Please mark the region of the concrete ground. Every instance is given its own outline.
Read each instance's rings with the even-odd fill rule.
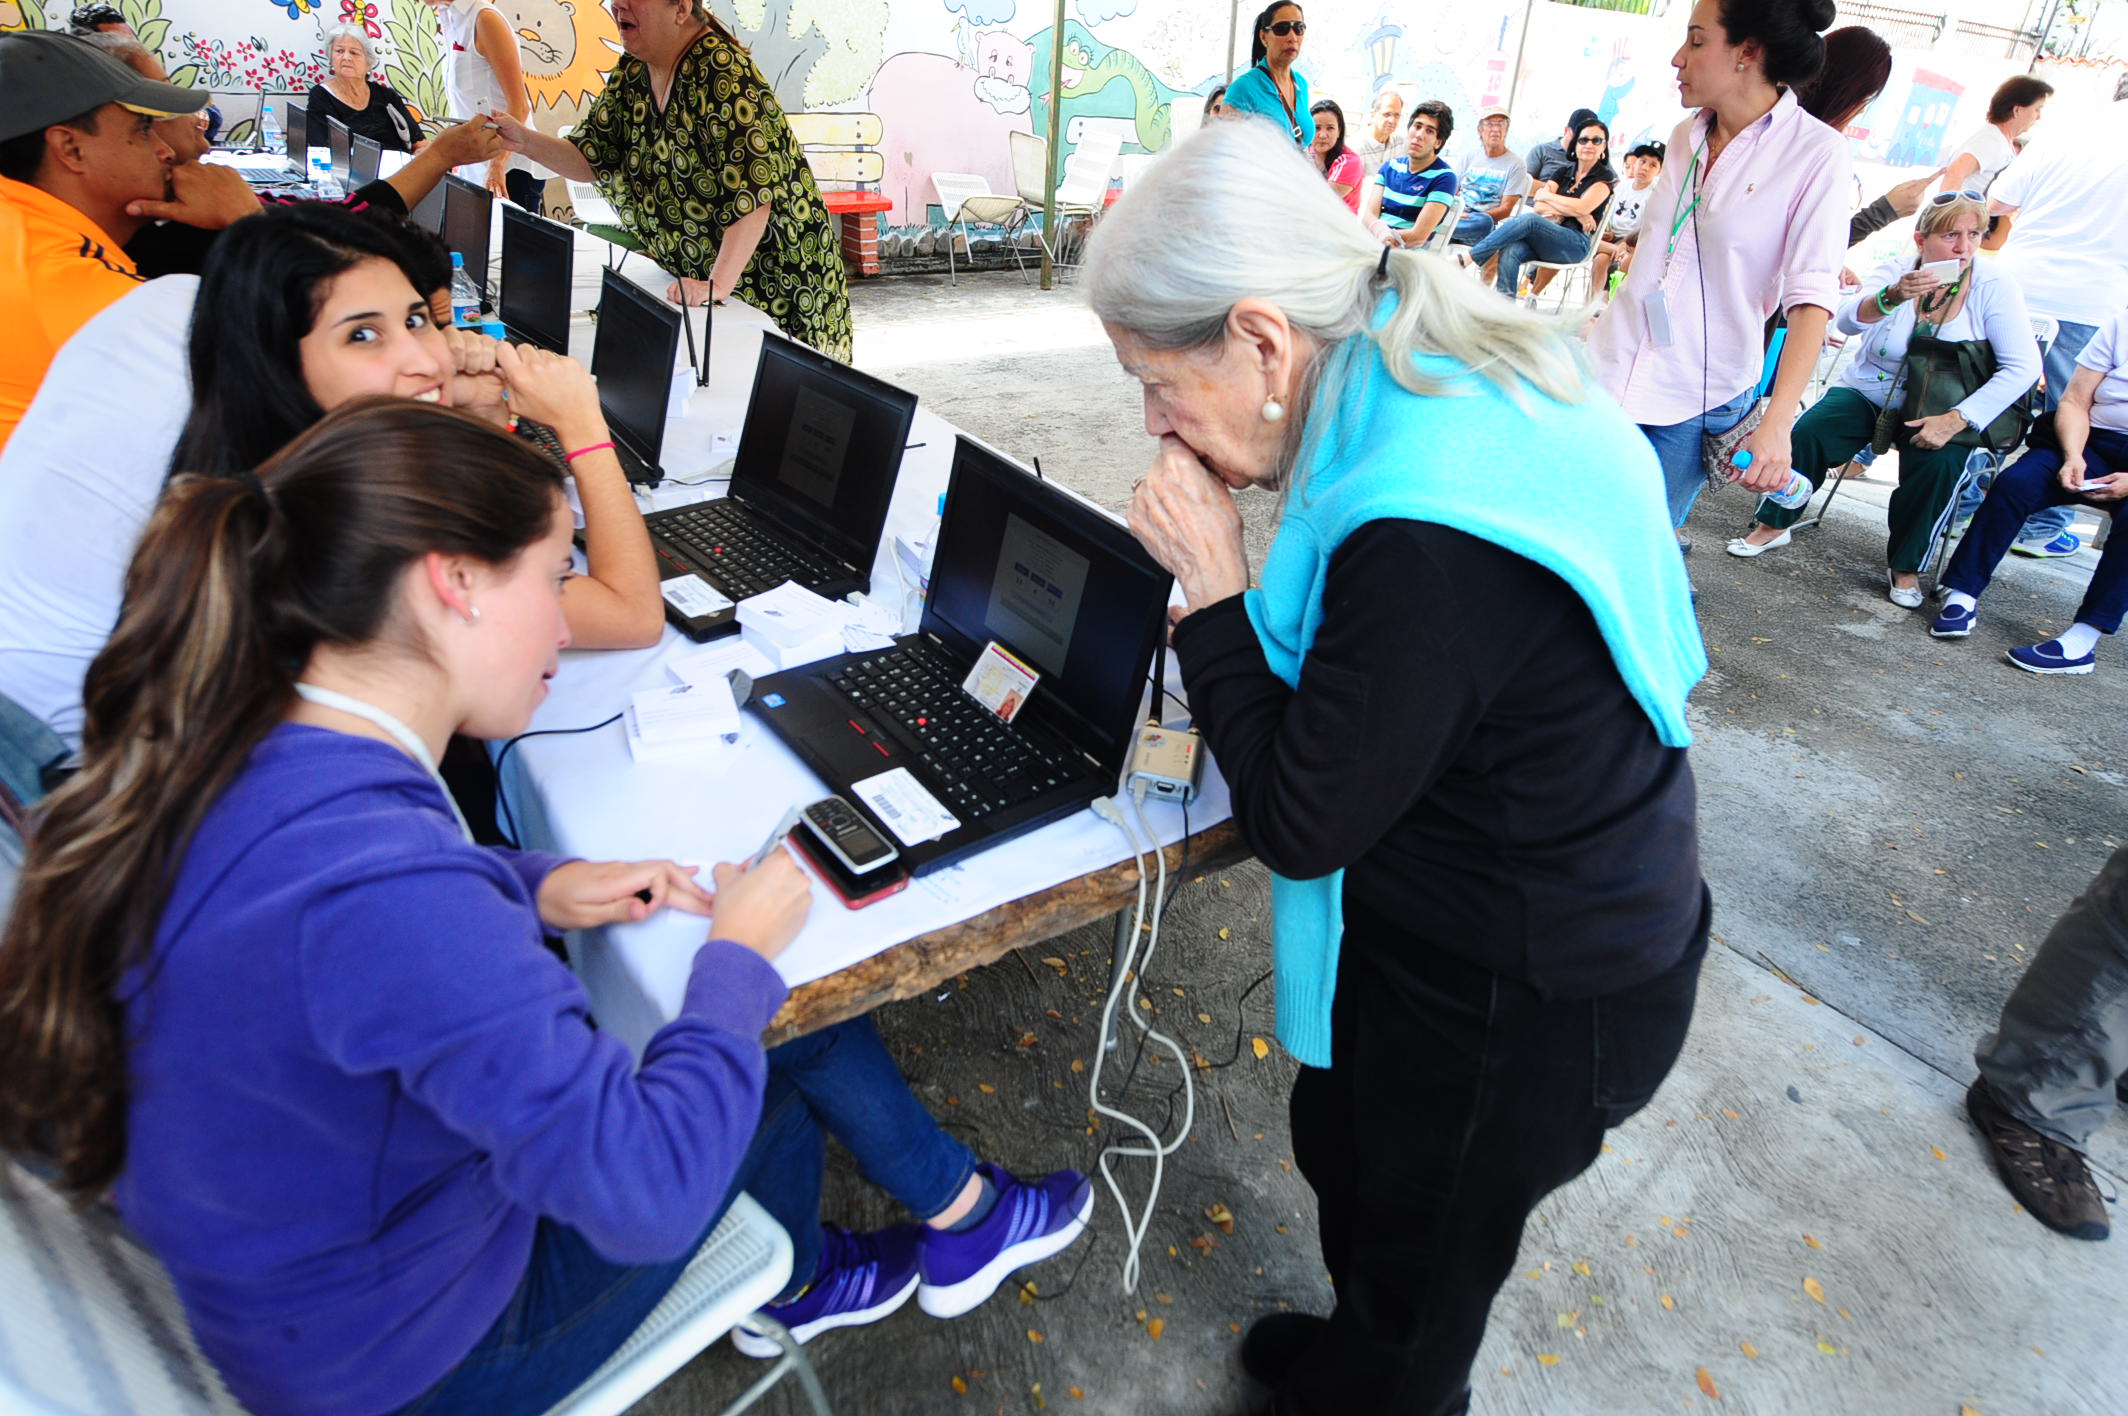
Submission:
[[[1681,1063],[1651,1107],[1616,1132],[1596,1167],[1542,1205],[1495,1311],[1475,1375],[1480,1416],[1692,1410],[1880,1416],[2110,1416],[2128,1409],[2128,1240],[2092,1245],[2055,1236],[2018,1211],[1994,1174],[1961,1110],[1972,1050],[2050,924],[2128,830],[2120,647],[2106,643],[2096,676],[2037,680],[2002,663],[2003,648],[2046,638],[2069,622],[2091,560],[2007,563],[1971,641],[1939,643],[1881,594],[1884,480],[1849,485],[1825,526],[1756,561],[1719,553],[1750,510],[1738,492],[1702,499],[1691,568],[1714,670],[1692,700],[1704,860],[1718,911],[1695,1024]],[[1125,1241],[1113,1202],[1102,1192],[1091,1238],[963,1319],[942,1324],[911,1307],[874,1327],[823,1335],[809,1349],[839,1413],[1075,1411],[1216,1416],[1246,1410],[1253,1395],[1233,1352],[1251,1318],[1282,1307],[1328,1310],[1309,1191],[1291,1167],[1283,1100],[1294,1068],[1275,1045],[1259,1060],[1251,1041],[1271,1036],[1268,944],[1266,875],[1254,863],[1183,884],[1147,982],[1160,1020],[1203,1056],[1193,1134],[1168,1170],[1135,1295],[1120,1286]],[[1118,508],[1149,459],[1136,392],[1070,288],[1045,296],[1009,274],[861,282],[855,292],[858,359],[966,429]],[[1032,1174],[1066,1164],[1091,1170],[1107,1133],[1088,1134],[1085,1089],[1111,941],[1098,927],[970,975],[958,986],[878,1015],[919,1096],[985,1156]],[[637,1408],[663,1416],[719,1410],[755,1368],[719,1343]],[[902,1217],[843,1162],[831,1173],[827,1212],[859,1228]],[[1142,1115],[1165,1115],[1175,1082],[1170,1063],[1138,1067],[1128,1096]],[[2109,1195],[2128,1173],[2128,1121],[2114,1120],[2093,1147]],[[1269,537],[1269,501],[1250,497],[1250,537],[1258,554]],[[788,1384],[758,1409],[803,1410]],[[1148,1171],[1133,1162],[1122,1173],[1141,1204]]]

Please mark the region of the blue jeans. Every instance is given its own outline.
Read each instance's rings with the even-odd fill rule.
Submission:
[[[1985,500],[1945,571],[1943,585],[1977,598],[1982,595],[2000,561],[2035,511],[2080,502],[2080,498],[2062,488],[2058,479],[2063,455],[2051,449],[2033,449],[1999,472]],[[2091,503],[2114,516],[2115,534],[2108,539],[2075,620],[2108,634],[2116,633],[2128,608],[2128,533],[2128,522],[2122,521],[2128,502]],[[2087,481],[2128,470],[2128,434],[2093,428],[2085,450]]]
[[[702,1237],[714,1229],[737,1191],[749,1193],[790,1234],[794,1250],[791,1278],[778,1300],[790,1298],[812,1280],[818,1262],[820,1194],[825,1155],[822,1132],[833,1135],[853,1154],[867,1178],[896,1197],[920,1220],[948,1208],[973,1171],[975,1156],[945,1133],[911,1092],[868,1017],[861,1017],[770,1049],[762,1118],[728,1193]],[[701,1241],[670,1261],[648,1265],[620,1265],[601,1257],[573,1228],[542,1217],[525,1274],[506,1309],[464,1359],[401,1414],[542,1412],[579,1385],[621,1346],[676,1282]]]
[[[2075,373],[2077,358],[2096,332],[2097,326],[2063,321],[2059,323],[2057,337],[2049,348],[2043,365],[2045,381],[2045,408],[2051,412],[2058,404],[2062,393]],[[2067,530],[2073,519],[2073,511],[2068,505],[2040,510],[2028,520],[2016,539],[2033,544],[2045,543]],[[1957,520],[1964,520],[1974,515],[1992,478],[1984,476],[1970,486],[1961,498],[1957,513]]]
[[[1640,425],[1640,429],[1656,451],[1662,470],[1673,526],[1682,526],[1698,494],[1706,485],[1702,446],[1702,435],[1724,433],[1735,427],[1756,403],[1756,385],[1697,418],[1670,425]]]
[[[1513,215],[1472,246],[1471,257],[1480,264],[1497,254],[1500,258],[1495,283],[1497,290],[1512,297],[1517,293],[1521,265],[1530,260],[1570,263],[1586,256],[1590,248],[1590,236],[1579,230],[1565,228],[1549,217],[1529,212]]]
[[[1495,229],[1495,220],[1485,211],[1472,211],[1464,214],[1459,220],[1451,238],[1451,244],[1473,245],[1489,236]]]

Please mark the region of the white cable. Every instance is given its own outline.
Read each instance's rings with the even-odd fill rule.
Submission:
[[[1138,985],[1157,945],[1166,880],[1164,853],[1143,811],[1146,783],[1134,783],[1131,806],[1157,865],[1158,883],[1152,895],[1151,928],[1147,934],[1147,873],[1138,835],[1125,819],[1115,798],[1102,798],[1093,805],[1097,815],[1117,826],[1129,841],[1138,873],[1138,895],[1130,935],[1103,1009],[1098,1044],[1089,1083],[1089,1102],[1093,1111],[1133,1129],[1145,1138],[1146,1145],[1111,1144],[1103,1148],[1097,1166],[1120,1211],[1128,1243],[1122,1274],[1126,1292],[1134,1292],[1139,1274],[1141,1248],[1153,1217],[1164,1174],[1164,1157],[1174,1153],[1189,1135],[1194,1122],[1194,1092],[1187,1055],[1181,1047],[1137,1015]],[[1185,1107],[1183,1125],[1173,1141],[1163,1142],[1158,1133],[1142,1121],[1101,1101],[1100,1079],[1118,1002],[1147,1039],[1171,1051],[1182,1073]],[[1142,1212],[1135,1219],[1111,1164],[1115,1157],[1151,1158],[1154,1173]],[[1148,935],[1142,953],[1136,945],[1141,935]]]

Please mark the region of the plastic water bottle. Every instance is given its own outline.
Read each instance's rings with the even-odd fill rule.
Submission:
[[[273,105],[267,103],[262,105],[258,129],[257,145],[260,151],[277,152],[285,150],[285,139]]]
[[[1782,508],[1792,510],[1801,508],[1808,502],[1815,489],[1805,477],[1792,469],[1785,484],[1778,491],[1765,494],[1765,499]],[[1753,454],[1747,450],[1739,449],[1732,455],[1731,464],[1741,471],[1748,468],[1753,459]]]
[[[454,326],[478,330],[482,323],[482,298],[470,275],[464,268],[463,253],[453,252],[451,256],[451,301]]]
[[[501,342],[508,339],[508,332],[506,326],[498,320],[487,320],[479,326],[481,334]]]

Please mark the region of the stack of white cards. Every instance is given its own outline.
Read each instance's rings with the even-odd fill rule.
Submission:
[[[771,590],[739,602],[736,616],[744,638],[780,670],[843,654],[844,606],[816,594],[789,580]]]
[[[718,759],[735,754],[741,729],[740,715],[729,684],[720,677],[644,690],[634,694],[626,719],[630,753],[637,762],[684,759],[695,765],[714,765]]]

